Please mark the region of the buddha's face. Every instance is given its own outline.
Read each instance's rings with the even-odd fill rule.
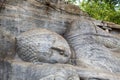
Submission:
[[[22,59],[26,61],[32,61],[32,59],[35,60],[33,59],[38,59],[36,60],[42,62],[57,63],[66,63],[69,59],[71,55],[70,48],[68,44],[64,38],[57,34],[53,32],[49,31],[45,29],[33,29],[35,30],[31,30],[22,34],[17,38],[18,54],[20,57]],[[24,55],[26,56],[23,56]],[[35,57],[37,58],[34,58]]]

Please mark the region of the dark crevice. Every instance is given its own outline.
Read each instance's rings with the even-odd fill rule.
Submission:
[[[0,12],[4,9],[5,9],[6,0],[0,0]]]

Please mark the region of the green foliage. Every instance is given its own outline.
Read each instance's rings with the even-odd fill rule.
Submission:
[[[115,5],[120,3],[120,0],[88,0],[88,2],[93,1],[98,2],[96,1],[106,2],[104,3],[109,3],[111,5]]]
[[[76,0],[65,0],[72,3],[76,2]]]
[[[109,21],[114,22],[120,24],[120,10],[115,11],[117,10],[115,10],[115,5],[109,4],[109,2],[101,1],[93,1],[87,2],[83,1],[80,6],[80,8],[81,6],[83,10],[87,12],[90,16],[100,20]]]
[[[80,8],[89,14],[90,16],[99,20],[101,20],[113,22],[119,24],[120,24],[120,1],[118,0],[86,0],[88,1],[84,0],[80,3],[79,4]],[[69,0],[70,2],[74,3],[79,0]]]

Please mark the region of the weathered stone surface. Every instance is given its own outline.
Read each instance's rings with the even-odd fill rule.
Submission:
[[[32,30],[28,31],[27,31],[23,33],[17,37],[17,53],[22,60],[32,62],[43,62],[58,63],[64,63],[68,62],[69,58],[71,57],[71,53],[70,48],[67,42],[63,37],[58,34],[54,32],[48,31],[50,30],[39,28],[35,29]]]
[[[0,70],[4,72],[3,73],[2,75],[4,75],[4,77],[0,75],[1,80],[80,80],[79,77],[79,76],[76,71],[71,68],[64,68],[64,66],[60,65],[42,64],[44,65],[35,65],[30,63],[22,62],[10,61],[12,62],[8,61],[10,62],[5,61],[3,66],[0,65]]]
[[[3,27],[7,30],[11,32],[11,33],[15,35],[19,35],[21,33],[36,27],[43,28],[45,28],[51,30],[60,34],[63,34],[66,30],[68,26],[68,22],[72,20],[77,18],[81,15],[84,15],[82,11],[77,7],[70,4],[66,4],[61,2],[61,4],[60,5],[60,0],[55,0],[58,1],[59,1],[59,4],[58,4],[53,1],[47,0],[47,3],[46,0],[14,0],[6,0],[4,7],[1,11],[0,14],[0,21],[1,27]],[[78,16],[76,16],[77,14]],[[75,13],[72,13],[73,12]]]
[[[120,25],[110,22],[98,20],[91,18],[90,18],[96,26],[100,27],[101,28],[107,32],[109,33],[117,36],[120,37]]]
[[[68,42],[74,49],[76,53],[76,57],[77,65],[85,67],[90,68],[102,69],[107,70],[111,72],[120,72],[120,62],[119,64],[120,60],[119,54],[120,46],[120,38],[113,36],[109,34],[101,29],[97,27],[90,21],[86,18],[85,17],[81,17],[80,20],[78,20],[72,23],[72,25],[70,29],[66,34],[66,37]]]
[[[119,69],[120,63],[120,38],[119,38],[108,33],[119,34],[120,34],[119,30],[119,25],[109,23],[102,21],[96,20],[89,17],[77,7],[61,0],[3,0],[1,0],[6,2],[1,4],[0,5],[0,59],[4,59],[8,61],[1,61],[0,64],[0,80],[71,80],[71,78],[73,78],[72,80],[120,80],[119,75],[120,77],[120,67]],[[59,64],[47,64],[42,63],[42,65],[38,65],[26,62],[20,62],[18,58],[13,61],[7,60],[8,57],[13,56],[10,58],[13,58],[14,54],[12,55],[6,55],[9,54],[14,53],[15,44],[15,37],[12,35],[19,36],[17,37],[18,43],[17,41],[18,48],[17,52],[23,55],[24,56],[20,56],[26,61],[39,62],[38,56],[33,56],[35,55],[31,53],[39,53],[39,50],[42,50],[43,53],[47,54],[46,57],[41,56],[40,60],[41,62],[56,63],[61,63]],[[71,53],[65,54],[70,51],[70,47],[69,49],[67,42],[63,40],[65,39],[59,37],[58,34],[64,35],[65,33],[65,37],[69,43],[72,49],[71,50],[74,54],[71,55],[72,59],[71,60],[74,65],[75,66],[62,63],[66,63],[69,60]],[[33,31],[35,30],[27,31],[34,28],[45,28],[52,31],[53,31],[52,34],[45,34],[43,33],[49,32],[50,31],[41,30],[43,31],[36,30],[36,32]],[[50,52],[51,51],[58,54],[57,55],[53,54],[51,57],[47,56],[53,52]],[[108,29],[110,29],[109,33],[102,29]],[[62,51],[66,51],[67,52],[61,53],[60,54],[61,50],[62,47]],[[67,48],[68,49],[64,50],[62,46],[63,46]],[[53,44],[52,44],[53,43],[55,39],[57,43]],[[54,32],[58,32],[57,36],[56,33],[54,36]],[[1,28],[5,29],[2,32]],[[114,31],[113,28],[117,28]],[[44,34],[44,35],[40,34],[40,32]],[[103,28],[98,28],[102,26]],[[40,55],[44,55],[42,54],[40,53]],[[42,45],[38,45],[41,44],[42,42]],[[85,17],[80,17],[83,16]],[[57,46],[54,45],[56,44]],[[53,45],[55,46],[50,46]],[[113,72],[115,73],[110,73]],[[49,50],[50,47],[50,51]]]
[[[0,60],[0,80],[11,80],[11,77],[12,67],[10,62],[2,60]]]
[[[0,60],[7,58],[9,58],[9,59],[14,57],[15,53],[15,42],[16,44],[15,37],[14,36],[9,33],[11,32],[5,31],[5,30],[1,28],[0,31]]]
[[[93,70],[92,68],[92,70],[84,68],[72,66],[73,65],[63,64],[47,64],[37,65],[30,63],[26,62],[12,61],[2,61],[4,62],[0,62],[0,63],[4,64],[1,66],[0,64],[0,69],[1,73],[3,70],[3,74],[0,75],[0,78],[3,80],[119,80],[120,78],[118,74],[114,74],[102,71]],[[2,76],[3,75],[5,76]]]

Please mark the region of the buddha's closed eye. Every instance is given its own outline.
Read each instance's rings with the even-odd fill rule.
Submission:
[[[69,56],[66,54],[65,55],[65,51],[59,48],[53,47],[51,47],[51,49],[56,51],[60,53],[59,54],[64,56],[67,57]]]

